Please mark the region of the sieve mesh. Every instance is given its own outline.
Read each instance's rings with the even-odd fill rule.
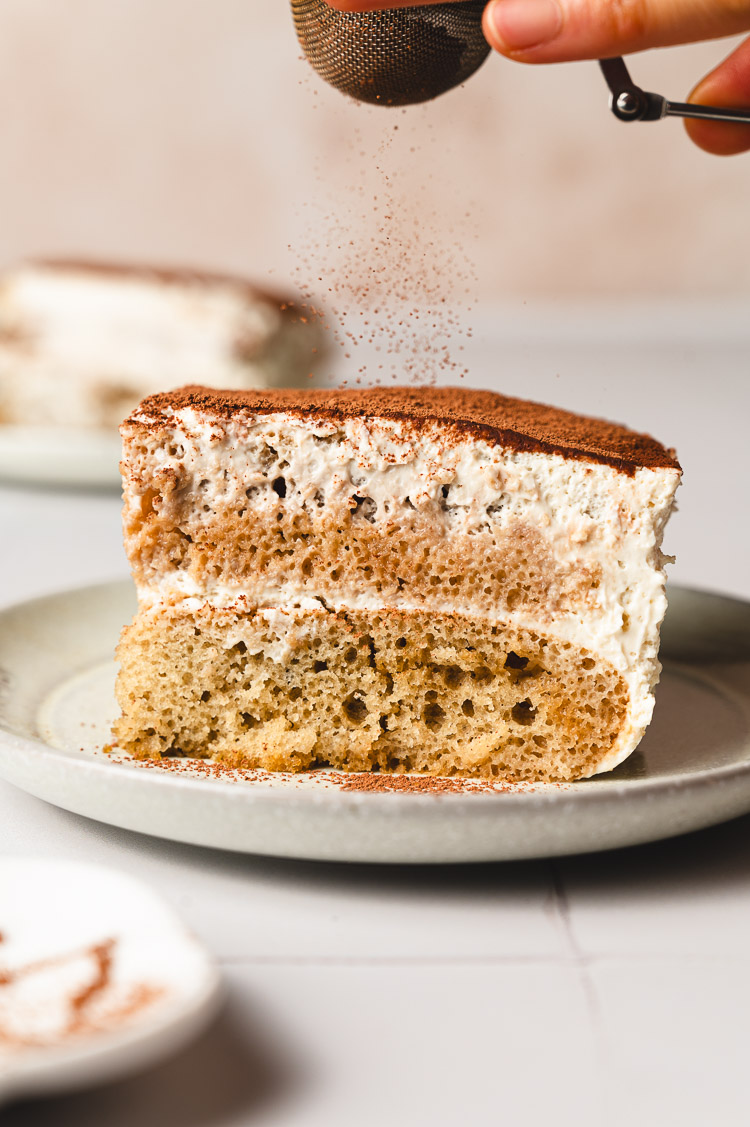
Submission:
[[[360,101],[393,106],[400,106],[430,100],[466,80],[482,63],[490,52],[481,27],[481,19],[486,0],[462,0],[407,9],[392,9],[369,12],[341,12],[320,0],[292,0],[292,10],[297,34],[306,57],[321,77],[336,88]]]

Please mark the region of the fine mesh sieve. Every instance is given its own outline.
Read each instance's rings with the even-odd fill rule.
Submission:
[[[430,100],[464,81],[480,67],[490,50],[482,32],[481,19],[486,0],[465,0],[406,9],[392,9],[367,12],[341,12],[320,0],[291,0],[296,31],[306,57],[321,77],[336,88],[360,101],[391,106],[401,106]]]

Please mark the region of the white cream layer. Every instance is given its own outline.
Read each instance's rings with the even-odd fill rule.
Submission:
[[[584,612],[557,613],[553,620],[543,613],[498,610],[489,620],[549,635],[587,649],[610,662],[624,676],[630,692],[630,727],[602,771],[625,758],[635,747],[652,715],[654,686],[658,678],[658,633],[666,608],[664,562],[660,544],[680,475],[674,468],[640,469],[631,476],[610,466],[550,454],[524,453],[495,446],[471,436],[450,437],[438,424],[412,425],[387,420],[305,421],[283,413],[224,421],[207,419],[189,408],[174,412],[169,432],[135,433],[141,454],[126,440],[126,465],[134,480],[126,489],[126,526],[129,505],[139,505],[136,480],[157,485],[159,476],[176,473],[210,509],[227,505],[268,506],[269,518],[280,502],[271,484],[281,476],[285,483],[284,507],[321,507],[331,503],[357,505],[375,527],[395,517],[406,505],[423,510],[446,536],[470,536],[487,527],[505,531],[521,526],[538,531],[558,562],[577,569],[600,570],[601,580]],[[320,607],[314,587],[272,586],[199,585],[178,570],[138,593],[144,607],[186,598],[189,607],[242,605],[266,607],[282,615],[293,608]],[[359,589],[324,594],[325,604],[333,609],[381,610],[377,593]],[[457,599],[430,602],[430,609],[452,613],[477,613]],[[388,605],[424,611],[425,603],[410,603],[407,592]],[[287,635],[290,648],[294,643],[294,627]],[[281,645],[279,661],[288,653]]]

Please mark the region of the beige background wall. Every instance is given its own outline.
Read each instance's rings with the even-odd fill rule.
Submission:
[[[426,224],[444,241],[466,246],[477,267],[472,286],[482,299],[744,296],[750,291],[750,157],[719,160],[691,148],[677,122],[624,126],[608,115],[605,87],[594,63],[532,71],[493,57],[464,90],[409,113],[356,106],[312,80],[300,59],[285,0],[0,0],[0,263],[32,253],[76,253],[189,262],[305,280],[332,267],[329,230],[320,215],[335,213],[359,231],[382,177],[373,164],[392,176],[393,194],[401,219]],[[633,58],[633,76],[644,85],[678,99],[730,46],[716,43]]]

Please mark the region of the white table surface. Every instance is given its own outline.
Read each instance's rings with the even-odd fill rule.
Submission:
[[[555,861],[451,867],[366,867],[242,857],[137,836],[63,812],[0,782],[0,854],[87,858],[136,874],[161,893],[221,962],[229,988],[228,1004],[216,1025],[179,1058],[126,1081],[64,1098],[19,1103],[2,1111],[3,1127],[230,1127],[247,1124],[316,1127],[484,1125],[747,1124],[746,1068],[750,1003],[750,817],[672,841],[611,853]],[[745,328],[698,330],[692,320],[648,333],[624,321],[592,341],[554,327],[549,335],[505,327],[502,372],[486,337],[477,382],[622,419],[677,445],[687,474],[667,548],[679,554],[673,575],[680,582],[749,597],[746,431],[750,412]],[[128,573],[119,540],[119,498],[109,494],[0,487],[0,589],[3,603]]]

